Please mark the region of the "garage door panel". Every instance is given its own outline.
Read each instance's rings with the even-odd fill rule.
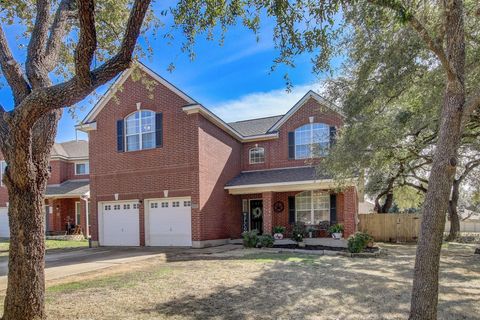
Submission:
[[[140,246],[139,235],[139,216],[138,205],[135,203],[129,203],[119,202],[117,203],[108,203],[103,206],[103,241],[102,245],[109,246]]]
[[[191,214],[190,199],[182,199],[180,200],[172,200],[150,201],[150,203],[146,228],[149,234],[148,245],[153,246],[192,246],[191,235]]]
[[[8,208],[0,208],[0,238],[9,238],[10,236],[9,223],[8,212]]]

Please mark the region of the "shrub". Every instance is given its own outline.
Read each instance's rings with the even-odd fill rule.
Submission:
[[[247,231],[242,233],[244,247],[249,248],[254,248],[256,247],[259,240],[258,233],[258,231],[257,230],[253,230],[251,231]]]
[[[258,237],[258,244],[256,244],[260,247],[273,247],[274,243],[274,239],[272,235],[265,234]]]
[[[355,234],[350,236],[348,239],[348,251],[352,253],[357,253],[362,252],[370,241],[373,241],[373,237],[372,237],[366,233],[360,232],[356,232]]]
[[[336,233],[343,233],[344,229],[344,226],[341,224],[335,224],[333,225],[328,228],[328,232],[331,234]]]
[[[273,229],[273,233],[278,233],[283,234],[285,232],[286,228],[282,226],[275,226]]]
[[[306,228],[304,223],[302,222],[296,222],[293,227],[292,230],[292,239],[297,242],[302,242],[306,234]]]

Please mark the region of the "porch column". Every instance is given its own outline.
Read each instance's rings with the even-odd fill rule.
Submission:
[[[344,237],[346,238],[355,232],[357,228],[357,216],[358,204],[357,193],[355,187],[348,187],[344,192],[344,233]]]
[[[262,192],[263,208],[263,233],[266,234],[272,234],[273,228],[273,199],[274,193],[272,192],[264,192],[263,194]]]

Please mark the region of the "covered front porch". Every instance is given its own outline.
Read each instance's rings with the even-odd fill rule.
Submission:
[[[358,201],[356,188],[353,184],[337,190],[332,180],[324,178],[318,178],[314,167],[294,168],[244,172],[227,184],[226,188],[230,194],[238,196],[242,210],[241,215],[242,231],[258,230],[261,234],[272,234],[275,226],[282,226],[286,228],[286,236],[290,238],[292,227],[298,222],[302,222],[306,225],[307,237],[318,238],[329,237],[328,228],[332,225],[340,222],[344,227],[344,239],[356,231],[357,221]]]
[[[62,235],[78,235],[89,236],[89,200],[90,196],[88,180],[70,180],[59,185],[47,186],[45,198],[46,228],[46,234],[51,236]]]

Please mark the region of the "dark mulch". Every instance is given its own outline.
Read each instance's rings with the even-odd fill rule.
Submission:
[[[304,247],[300,247],[296,244],[285,244],[281,245],[276,245],[272,246],[275,248],[288,249],[293,249],[314,250],[322,250],[337,251],[348,252],[347,248],[339,247],[335,247],[319,245],[308,245]],[[376,252],[380,249],[378,247],[374,247],[372,248],[365,248],[363,252],[372,253]]]

